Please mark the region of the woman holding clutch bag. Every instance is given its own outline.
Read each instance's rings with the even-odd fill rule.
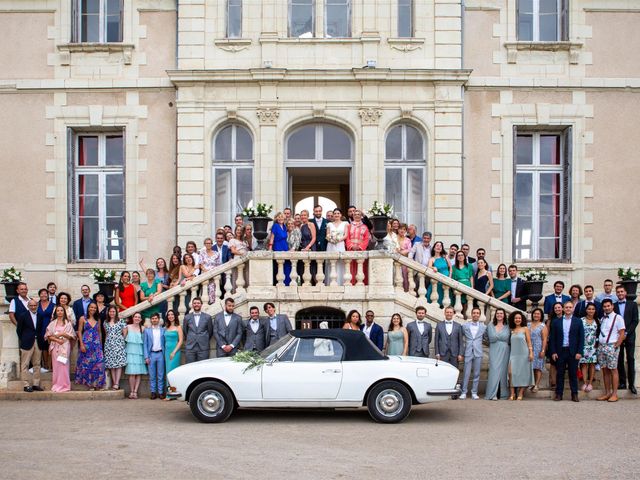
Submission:
[[[59,305],[55,308],[54,315],[54,319],[47,327],[45,338],[49,343],[49,348],[53,369],[52,382],[52,392],[65,392],[71,390],[69,357],[71,348],[70,341],[76,338],[73,326],[67,318],[65,307]]]

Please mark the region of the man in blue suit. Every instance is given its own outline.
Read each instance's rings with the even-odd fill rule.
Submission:
[[[225,242],[224,234],[221,232],[216,234],[216,240],[212,248],[212,249],[220,254],[220,264],[223,264],[231,260],[231,252],[229,247]],[[219,298],[224,298],[225,291],[224,290],[224,286],[226,282],[226,274],[222,274],[220,280],[220,293]]]
[[[591,284],[584,287],[585,299],[582,300],[576,305],[574,315],[580,318],[586,317],[586,308],[589,304],[593,304],[596,309],[596,318],[598,319],[602,318],[603,312],[601,303],[594,298],[594,288]]]
[[[87,308],[89,304],[93,302],[93,301],[90,295],[91,291],[89,285],[82,285],[81,290],[82,297],[74,302],[73,301],[72,309],[74,313],[76,320],[76,325],[79,326],[81,317],[86,317]]]
[[[556,377],[556,391],[554,399],[556,402],[562,400],[564,388],[564,381],[565,371],[568,367],[568,370],[572,401],[578,402],[578,388],[577,373],[579,362],[582,356],[584,348],[584,330],[582,320],[573,315],[574,307],[572,301],[566,301],[563,305],[563,317],[552,320],[552,326],[550,335],[549,346],[551,357],[556,363],[557,376]]]
[[[316,228],[316,251],[326,251],[327,245],[326,232],[328,223],[326,219],[322,214],[322,210],[323,210],[321,205],[315,205],[313,211],[313,218],[311,221],[315,224]]]
[[[360,326],[361,330],[378,348],[381,352],[383,350],[384,342],[384,333],[382,327],[374,322],[374,315],[373,311],[369,310],[365,314],[365,323]]]
[[[151,315],[151,328],[144,329],[144,337],[143,341],[145,361],[149,368],[150,386],[152,400],[158,398],[165,399],[164,386],[165,364],[164,352],[165,348],[165,329],[159,325],[160,317],[158,312]]]
[[[562,293],[565,287],[564,282],[560,281],[556,281],[554,284],[554,293],[549,295],[545,297],[544,302],[544,312],[546,316],[553,311],[553,307],[555,303],[560,303],[564,305],[567,301],[571,300],[569,296]]]

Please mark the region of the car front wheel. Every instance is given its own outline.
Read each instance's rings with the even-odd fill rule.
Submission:
[[[384,381],[374,386],[370,391],[367,397],[367,405],[370,416],[376,421],[380,423],[398,423],[404,420],[410,413],[412,401],[410,392],[403,384],[393,381]]]
[[[189,403],[192,414],[200,421],[206,423],[220,423],[226,421],[233,411],[235,403],[234,398],[231,392],[226,386],[221,383],[213,381],[207,381],[195,387],[189,398]]]

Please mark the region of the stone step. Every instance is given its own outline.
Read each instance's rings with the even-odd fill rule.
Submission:
[[[525,400],[551,400],[556,392],[549,389],[541,389],[537,392],[534,392],[527,390],[524,395]],[[604,390],[597,390],[595,389],[590,392],[584,392],[580,390],[578,394],[580,401],[591,400],[595,400],[604,394]],[[620,399],[631,400],[636,400],[640,399],[640,396],[632,394],[629,390],[618,390],[618,396]],[[563,400],[571,400],[571,390],[565,389],[563,396]]]
[[[74,401],[83,400],[120,400],[126,397],[123,390],[115,391],[111,390],[107,391],[75,391],[56,393],[49,391],[27,393],[29,392],[18,391],[0,390],[0,401],[5,400],[24,401],[37,401],[68,400]]]

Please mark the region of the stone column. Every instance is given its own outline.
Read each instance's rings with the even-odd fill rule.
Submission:
[[[260,141],[259,145],[260,157],[260,165],[259,170],[254,178],[256,179],[254,187],[255,194],[254,203],[260,202],[275,206],[273,214],[280,209],[284,208],[283,200],[283,192],[286,190],[282,179],[282,159],[279,159],[277,153],[277,140],[278,136],[277,127],[277,123],[279,115],[279,111],[276,107],[259,106],[256,111],[260,124]]]

